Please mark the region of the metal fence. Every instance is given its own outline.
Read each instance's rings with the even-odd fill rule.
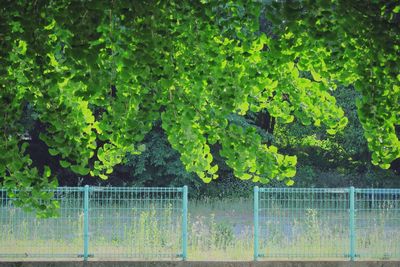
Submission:
[[[354,187],[338,189],[294,188],[262,188],[254,187],[254,259],[257,260],[261,257],[274,258],[285,258],[306,259],[310,258],[327,259],[373,259],[377,260],[388,259],[400,259],[400,189],[355,189]]]
[[[53,190],[54,198],[60,205],[58,218],[37,219],[34,214],[24,211],[13,205],[13,199],[9,198],[4,190],[0,190],[0,260],[5,259],[55,258],[62,259],[81,258],[85,260],[92,257],[98,260],[115,258],[122,259],[187,259],[188,233],[188,196],[187,187],[176,188],[86,187],[64,187]],[[254,187],[254,261],[261,258],[274,259],[297,259],[388,260],[400,260],[400,189],[364,189],[346,188],[328,189],[306,188],[262,188]],[[222,237],[216,233],[210,242],[219,242]],[[191,229],[192,236],[196,234],[195,224]],[[211,231],[219,231],[215,224]],[[229,231],[222,226],[221,231]]]
[[[4,190],[0,190],[0,259],[5,258],[19,259],[24,258],[72,258],[81,257],[86,261],[90,256],[97,259],[120,258],[127,258],[148,259],[161,258],[168,259],[181,258],[186,259],[187,251],[187,187],[177,188],[140,188],[118,187],[92,187],[87,186],[71,188],[64,187],[54,190],[54,199],[60,203],[60,213],[57,218],[37,219],[34,214],[25,212],[15,206]]]

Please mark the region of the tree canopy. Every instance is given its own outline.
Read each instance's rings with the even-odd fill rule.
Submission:
[[[210,151],[210,145],[218,144],[220,154],[237,178],[267,183],[273,178],[292,185],[297,156],[280,154],[277,147],[264,142],[255,126],[238,124],[232,117],[265,111],[282,123],[300,122],[305,125],[324,126],[331,135],[345,128],[348,120],[332,93],[338,85],[354,85],[361,95],[357,102],[358,114],[375,164],[387,169],[393,160],[400,156],[396,127],[399,123],[399,14],[400,6],[386,1],[300,1],[296,2],[216,1],[11,1],[5,0],[0,3],[0,115],[0,175],[3,186],[11,190],[31,188],[29,192],[23,190],[16,196],[21,206],[38,208],[47,213],[58,205],[48,201],[52,195],[42,189],[58,185],[48,166],[38,170],[26,152],[28,128],[23,119],[27,112],[44,125],[40,138],[47,144],[49,153],[58,159],[61,166],[82,175],[96,176],[104,179],[129,155],[139,154],[146,149],[142,142],[145,136],[159,120],[171,146],[179,152],[181,160],[187,171],[196,173],[205,183],[217,178],[218,167]],[[273,25],[267,32],[263,26],[266,20]]]

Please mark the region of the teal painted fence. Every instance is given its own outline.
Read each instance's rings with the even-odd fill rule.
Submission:
[[[59,218],[37,219],[34,214],[22,210],[14,206],[4,190],[0,190],[0,261],[7,259],[53,258],[62,259],[80,258],[84,260],[121,259],[188,259],[188,242],[188,190],[186,186],[178,188],[86,187],[62,187],[53,191],[54,197],[60,204]],[[400,260],[400,189],[395,189],[319,188],[263,188],[255,187],[253,204],[254,236],[254,260],[271,259],[297,259],[388,260]]]
[[[400,260],[400,189],[355,189],[355,187],[334,189],[302,188],[256,188],[254,190],[254,232],[255,236],[254,255],[255,260],[261,258],[276,259],[305,259],[314,258],[318,259],[371,260]]]
[[[60,203],[60,213],[57,218],[37,219],[34,214],[26,212],[13,206],[12,199],[8,198],[4,190],[0,190],[0,260],[8,258],[18,259],[27,258],[71,258],[82,257],[85,261],[92,257],[98,259],[121,258],[154,259],[171,259],[180,258],[187,259],[187,187],[179,188],[141,188],[119,187],[92,187],[86,186],[77,188],[62,187],[54,190],[54,198]]]
[[[259,254],[259,188],[260,187],[256,186],[254,188],[254,204],[253,209],[254,219],[253,217],[254,222],[254,226],[253,230],[254,236],[254,243],[253,247],[254,251],[254,261],[257,261]]]

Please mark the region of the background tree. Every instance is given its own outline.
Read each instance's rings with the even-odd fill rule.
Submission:
[[[399,60],[400,28],[396,26],[400,20],[399,12],[400,7],[396,1],[376,1],[304,1],[288,2],[284,4],[272,3],[268,17],[274,22],[279,21],[281,26],[275,30],[280,42],[275,42],[275,49],[284,54],[289,54],[300,72],[309,71],[314,80],[322,82],[327,81],[338,81],[344,85],[353,84],[355,88],[360,94],[357,103],[358,114],[369,148],[372,152],[372,162],[383,168],[389,168],[391,162],[400,156],[400,146],[396,128],[399,124]]]
[[[343,1],[307,1],[264,5],[248,1],[229,1],[173,2],[140,1],[133,3],[113,1],[80,2],[66,0],[62,1],[2,1],[0,8],[0,45],[1,127],[0,176],[6,189],[22,189],[17,197],[21,206],[39,208],[46,213],[57,207],[55,203],[42,201],[52,197],[42,189],[58,185],[47,165],[36,167],[26,151],[31,130],[35,129],[38,138],[47,146],[49,154],[55,157],[59,165],[83,176],[91,176],[107,179],[114,167],[123,163],[127,154],[135,155],[145,151],[144,137],[159,122],[173,150],[177,151],[186,170],[194,173],[207,183],[218,177],[218,165],[214,155],[218,153],[237,178],[266,183],[275,178],[292,186],[297,157],[281,154],[271,140],[263,138],[278,125],[299,122],[305,125],[324,126],[328,134],[340,133],[348,121],[332,94],[338,83],[353,84],[363,97],[358,102],[359,115],[375,163],[385,168],[399,156],[395,126],[398,122],[398,29],[395,25],[399,6],[377,1],[347,4]],[[267,34],[260,32],[260,16],[266,15],[274,26]],[[239,116],[256,117],[263,131]],[[33,126],[24,120],[28,111],[33,117]]]

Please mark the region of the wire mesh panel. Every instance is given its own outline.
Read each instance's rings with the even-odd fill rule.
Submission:
[[[356,228],[355,232],[356,242],[356,255],[362,259],[400,259],[400,189],[356,189],[355,194],[355,206],[356,212],[355,221]]]
[[[89,198],[89,254],[96,258],[169,258],[181,257],[182,249],[182,240],[181,236],[183,199],[182,188],[125,188],[107,187],[101,188],[98,187],[90,189]]]
[[[82,241],[83,213],[83,192],[81,188],[59,188],[54,191],[54,199],[59,201],[60,207],[58,218],[37,219],[34,213],[25,212],[20,208],[13,206],[13,199],[8,196],[5,190],[0,190],[0,259],[11,258],[17,258],[17,259],[38,257],[43,258],[48,257],[67,258],[72,257],[76,258],[78,254],[82,254],[83,245]]]
[[[315,258],[324,259],[343,258],[348,257],[349,249],[349,196],[348,189],[326,189],[304,188],[259,188],[258,216],[258,245],[259,257],[278,258]]]

